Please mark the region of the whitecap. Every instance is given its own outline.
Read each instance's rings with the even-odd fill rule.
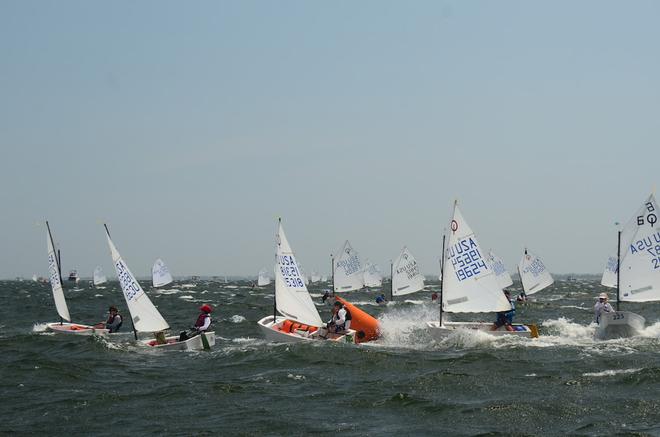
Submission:
[[[617,369],[607,370],[599,372],[591,372],[583,373],[582,376],[589,377],[602,377],[613,376],[619,374],[627,374],[634,373],[638,372],[642,370],[641,368],[631,369]]]

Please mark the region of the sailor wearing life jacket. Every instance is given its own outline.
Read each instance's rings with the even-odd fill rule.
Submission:
[[[348,331],[350,328],[352,317],[349,310],[343,306],[342,302],[336,301],[333,308],[333,316],[331,320],[328,324],[328,329],[333,329],[335,333],[344,331]]]
[[[211,320],[210,313],[212,312],[212,308],[209,304],[205,304],[200,307],[201,314],[198,317],[195,323],[194,328],[198,333],[207,331],[211,324]]]
[[[105,324],[105,328],[109,330],[109,333],[114,333],[118,332],[123,322],[122,316],[118,313],[118,309],[114,306],[109,306],[109,316]]]

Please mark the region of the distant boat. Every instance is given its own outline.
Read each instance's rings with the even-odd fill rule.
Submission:
[[[310,276],[311,283],[316,283],[321,281],[321,277],[318,272],[314,271],[313,271]]]
[[[38,282],[38,279],[36,274],[33,274],[32,279],[33,282]]]
[[[108,329],[97,329],[93,326],[74,323],[71,323],[71,318],[62,287],[62,283],[60,261],[59,255],[55,252],[53,240],[48,221],[46,221],[47,235],[47,248],[49,271],[50,282],[56,308],[60,318],[60,322],[47,323],[47,328],[56,333],[80,335],[90,335],[94,334],[103,335],[108,333]]]
[[[474,233],[465,220],[455,202],[451,222],[447,248],[443,250],[443,264],[440,297],[441,301],[439,321],[426,322],[432,336],[439,339],[459,329],[477,330],[494,335],[513,335],[527,337],[535,337],[539,335],[535,325],[512,324],[514,331],[509,331],[502,327],[497,330],[492,331],[493,323],[483,322],[447,322],[443,320],[443,312],[458,313],[488,313],[508,311],[512,308],[511,304],[504,294],[494,273],[483,253]]]
[[[80,279],[78,273],[76,269],[70,271],[68,277],[68,281],[75,284],[79,282]]]
[[[355,342],[355,330],[350,330],[344,335],[329,335],[319,314],[311,298],[301,275],[299,265],[284,233],[280,219],[276,236],[277,249],[276,253],[277,265],[275,272],[275,286],[273,314],[262,318],[257,322],[264,336],[269,340],[283,342],[296,342],[320,340],[325,339],[342,342]],[[277,316],[278,312],[283,316]]]
[[[417,292],[424,288],[424,277],[420,272],[418,262],[405,245],[396,259],[391,263],[391,301],[396,296],[400,296]]]
[[[271,280],[266,269],[262,269],[258,274],[258,278],[257,285],[260,287],[269,285],[271,282]]]
[[[94,287],[97,287],[107,282],[107,278],[104,274],[101,266],[98,266],[94,269],[93,274],[93,283]]]
[[[660,300],[660,230],[654,227],[658,220],[658,206],[655,198],[652,193],[621,230],[617,233],[617,268],[610,268],[608,262],[608,269],[616,271],[616,312],[602,313],[596,333],[596,338],[608,338],[627,337],[638,335],[645,325],[645,319],[640,315],[627,311],[619,311],[620,302],[648,302]],[[611,283],[611,277],[603,282]]]
[[[363,272],[363,282],[365,287],[369,287],[373,288],[382,286],[382,275],[377,265],[372,263],[367,260],[364,267]]]
[[[163,261],[159,257],[155,262],[152,268],[152,283],[155,288],[161,287],[169,284],[173,282],[172,276],[168,268]]]
[[[601,280],[601,285],[610,288],[617,288],[618,264],[618,260],[616,255],[608,257],[605,267]]]
[[[490,250],[488,256],[488,260],[496,276],[498,283],[502,289],[506,288],[513,285],[513,281],[502,260]]]
[[[363,269],[358,253],[353,249],[348,240],[346,240],[342,248],[336,257],[332,257],[332,265],[333,289],[335,293],[344,292],[363,289],[364,285]]]
[[[137,342],[142,346],[153,347],[158,349],[173,350],[193,350],[210,349],[215,343],[215,333],[211,331],[193,337],[183,341],[179,341],[179,336],[165,337],[164,332],[169,329],[169,325],[148,297],[122,258],[111,239],[107,225],[104,224],[108,245],[110,249],[115,270],[131,316],[136,340],[139,332],[150,333],[155,333],[156,340],[141,340]]]
[[[523,256],[520,261],[518,267],[518,271],[521,279],[523,290],[526,295],[531,295],[540,291],[546,288],[554,283],[554,280],[544,264],[540,258],[530,252],[525,248]]]

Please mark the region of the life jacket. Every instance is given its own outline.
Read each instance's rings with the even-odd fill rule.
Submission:
[[[352,317],[350,311],[344,306],[343,308],[346,312],[345,320],[347,321],[352,320]]]
[[[207,313],[203,313],[199,315],[197,321],[196,321],[194,326],[196,327],[200,327],[204,326],[206,317],[210,317]]]
[[[121,314],[118,313],[113,316],[114,315],[110,315],[106,323],[107,324],[112,324],[117,316],[121,317],[120,318],[120,322],[119,325],[117,325],[113,332],[117,332],[121,327],[123,323],[123,316],[122,318]]]

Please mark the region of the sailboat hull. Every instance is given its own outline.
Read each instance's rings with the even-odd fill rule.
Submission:
[[[492,330],[493,324],[485,322],[445,322],[441,325],[436,321],[427,322],[427,326],[431,335],[435,339],[442,339],[459,330],[478,331],[486,333],[490,335],[499,336],[514,336],[528,338],[534,338],[538,337],[538,331],[535,325],[511,324],[515,331],[509,331],[502,327],[496,330]]]
[[[603,339],[625,338],[639,335],[645,326],[645,318],[637,314],[627,311],[616,311],[618,312],[605,313],[601,316],[601,320],[595,332],[596,339]]]
[[[338,342],[355,343],[356,331],[351,329],[347,333],[342,335],[330,334],[324,328],[318,328],[313,332],[303,331],[286,332],[282,330],[284,323],[287,319],[279,316],[273,324],[273,315],[263,318],[257,322],[264,336],[267,340],[275,342],[292,343],[311,341],[321,341],[325,340]]]
[[[73,323],[64,323],[55,322],[47,324],[47,329],[52,332],[60,334],[77,335],[87,336],[92,335],[107,335],[109,331],[106,329],[99,329],[92,326]]]
[[[172,336],[164,338],[166,342],[162,344],[158,344],[156,340],[140,340],[139,343],[143,346],[160,350],[178,350],[187,351],[202,350],[206,349],[204,342],[204,336],[206,340],[209,348],[214,347],[216,338],[213,330],[190,338],[184,341],[179,341],[179,336]]]

